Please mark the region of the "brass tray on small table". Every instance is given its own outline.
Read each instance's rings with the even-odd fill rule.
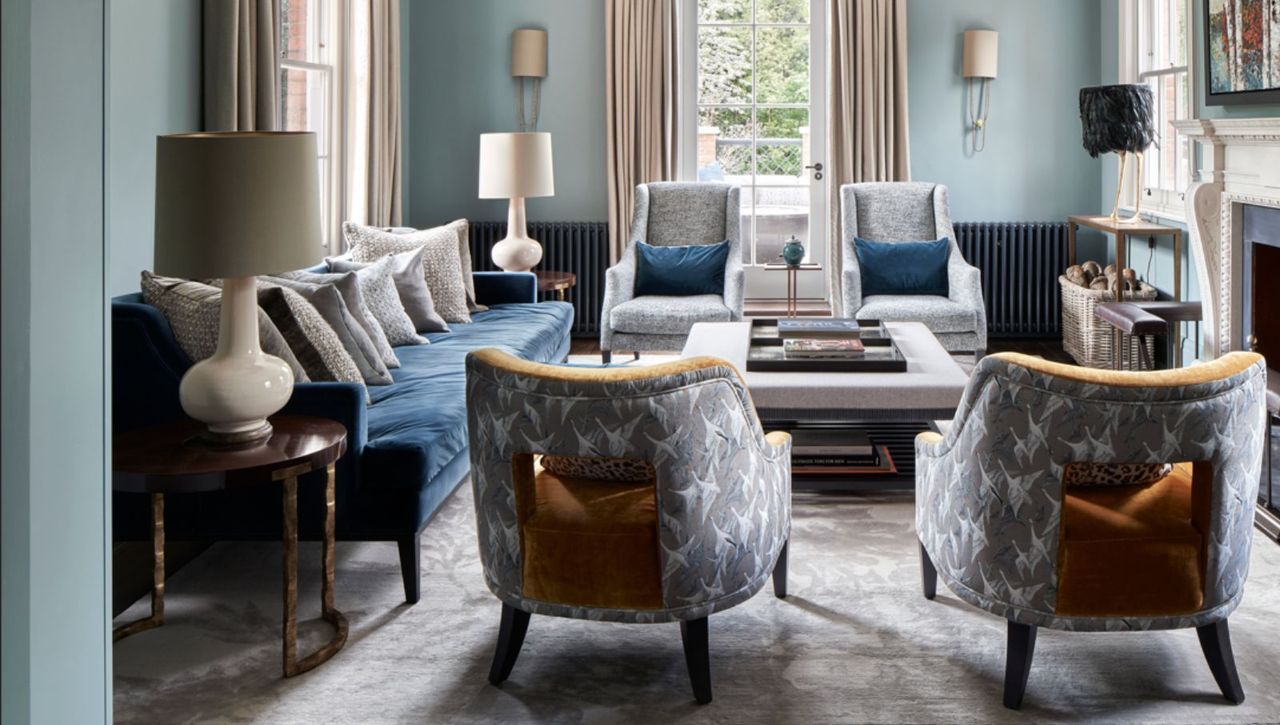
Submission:
[[[888,332],[882,326],[879,320],[858,320],[865,351],[864,356],[847,359],[786,359],[784,355],[783,340],[778,334],[778,318],[754,318],[751,327],[751,339],[746,364],[747,372],[844,372],[883,373],[906,372],[907,362]]]

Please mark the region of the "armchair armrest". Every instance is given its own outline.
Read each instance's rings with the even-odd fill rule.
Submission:
[[[842,314],[847,317],[855,317],[857,311],[862,307],[861,279],[861,272],[852,243],[845,243],[842,257],[841,286]]]
[[[473,276],[478,304],[488,305],[518,303],[537,303],[537,276],[531,272],[474,272]]]
[[[739,261],[730,261],[726,266],[723,296],[725,306],[731,311],[731,320],[738,321],[743,319],[745,290],[745,270]]]
[[[600,320],[601,324],[601,348],[607,351],[611,349],[610,344],[613,331],[610,324],[609,316],[612,308],[633,298],[636,272],[633,245],[629,245],[623,251],[618,263],[606,270],[605,281],[605,289]]]

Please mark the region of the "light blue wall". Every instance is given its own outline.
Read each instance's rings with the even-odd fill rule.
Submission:
[[[462,217],[478,220],[505,220],[506,201],[477,199],[479,133],[516,130],[514,82],[510,75],[510,33],[518,27],[546,28],[549,36],[549,73],[542,85],[542,111],[539,130],[553,133],[556,196],[528,200],[527,210],[530,220],[603,221],[607,218],[604,81],[604,3],[597,0],[429,0],[414,3],[410,19],[413,41],[408,47],[410,122],[405,132],[410,145],[408,222],[418,227]]]
[[[201,100],[200,59],[200,0],[109,0],[108,95],[108,223],[110,246],[109,289],[112,295],[138,291],[140,270],[151,269],[153,257],[155,136],[200,130]]]
[[[1099,203],[1100,164],[1081,149],[1077,89],[1099,82],[1098,0],[909,0],[908,9],[909,92],[912,178],[948,184],[954,219],[966,221],[1024,221],[1063,220],[1069,214],[1094,213]],[[966,148],[968,123],[965,82],[961,75],[962,34],[965,29],[993,29],[1000,32],[998,78],[991,83],[992,96],[985,152],[974,154]]]
[[[0,287],[3,291],[2,419],[3,478],[0,482],[2,593],[3,668],[0,675],[3,720],[16,723],[92,723],[109,721],[110,648],[106,591],[107,569],[106,289],[104,199],[104,0],[3,0],[3,242]]]

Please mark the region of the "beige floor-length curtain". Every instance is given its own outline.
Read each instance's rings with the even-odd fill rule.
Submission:
[[[278,115],[278,57],[279,19],[277,0],[203,0],[203,105],[204,127],[205,131],[233,131],[276,130]]]
[[[833,315],[841,315],[841,246],[839,188],[843,184],[867,181],[904,181],[910,179],[908,119],[906,0],[829,0],[828,139],[829,172],[829,268]]]
[[[364,116],[354,123],[352,149],[361,156],[360,163],[352,164],[353,169],[363,169],[363,179],[353,183],[353,193],[364,197],[352,204],[362,209],[367,224],[379,226],[399,226],[402,222],[402,162],[400,0],[357,0],[353,32],[364,33],[363,43],[352,42],[353,47],[363,47],[363,51],[352,59],[353,64],[367,62],[367,68],[348,68],[348,77],[354,80],[354,112]]]
[[[635,185],[676,178],[678,69],[677,48],[676,0],[606,0],[605,34],[606,38],[607,176],[611,249],[611,261],[616,262],[628,239]]]

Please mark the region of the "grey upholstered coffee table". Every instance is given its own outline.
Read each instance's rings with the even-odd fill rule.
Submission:
[[[751,322],[695,323],[682,352],[683,356],[710,355],[728,360],[742,372],[762,422],[771,429],[791,429],[804,426],[839,423],[865,431],[874,444],[888,447],[898,472],[890,475],[867,475],[798,481],[797,488],[842,489],[911,487],[914,480],[914,436],[923,430],[937,429],[937,421],[950,421],[961,399],[969,376],[923,324],[911,322],[883,324],[908,362],[906,373],[872,373],[748,372],[746,368]]]

